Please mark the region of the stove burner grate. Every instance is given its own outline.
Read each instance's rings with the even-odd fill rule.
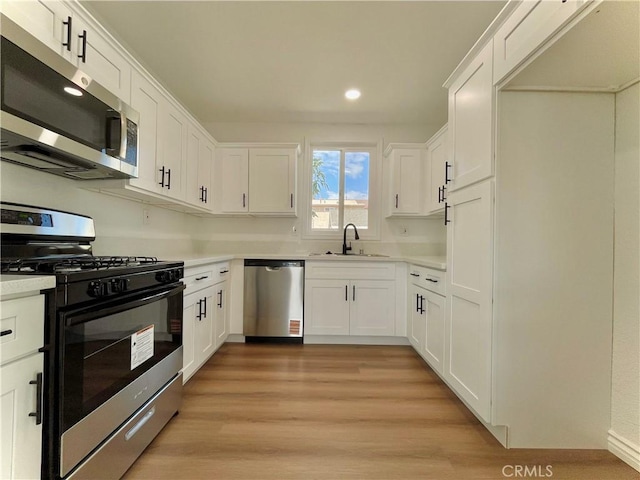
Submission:
[[[74,256],[72,257],[55,257],[35,258],[15,259],[1,262],[0,269],[3,273],[68,273],[91,270],[102,270],[121,267],[129,267],[159,263],[157,257],[139,256]]]

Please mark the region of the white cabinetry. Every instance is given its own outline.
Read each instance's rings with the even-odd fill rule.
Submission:
[[[448,129],[450,152],[449,157],[453,165],[452,182],[448,191],[458,189],[490,177],[493,173],[493,120],[494,90],[492,72],[492,45],[490,41],[469,64],[457,76],[449,86],[449,97]]]
[[[396,298],[395,275],[395,265],[391,263],[337,262],[307,262],[305,273],[305,335],[393,336],[395,332],[395,304]]]
[[[427,180],[426,197],[426,211],[430,214],[439,212],[443,210],[446,197],[449,170],[447,136],[447,126],[445,125],[430,139],[426,143],[427,148],[426,157]]]
[[[445,325],[444,321],[445,305],[445,272],[419,266],[411,265],[409,269],[409,297],[408,301],[409,313],[409,322],[408,329],[409,339],[414,348],[429,364],[438,374],[443,375],[443,370],[445,355]]]
[[[214,158],[214,145],[198,127],[190,122],[187,146],[186,179],[186,201],[192,204],[210,208],[213,192],[211,186],[212,169]]]
[[[447,285],[448,301],[446,315],[448,353],[445,365],[445,378],[470,406],[486,421],[490,421],[491,395],[492,312],[493,248],[493,179],[482,183],[448,194],[450,223],[447,227]]]
[[[426,148],[424,144],[399,144],[393,143],[388,145],[385,151],[385,157],[388,158],[390,173],[389,206],[388,211],[390,216],[419,216],[425,214],[424,187],[426,181],[425,174],[426,170],[425,165]]]
[[[498,83],[533,53],[553,34],[574,15],[579,8],[586,3],[585,0],[558,0],[554,1],[527,1],[520,3],[516,9],[504,24],[499,28],[494,37],[493,54],[494,83]]]
[[[131,65],[99,30],[93,27],[93,20],[79,4],[70,2],[34,0],[30,1],[2,1],[2,12],[38,39],[76,66],[83,72],[109,90],[128,104],[130,96]]]
[[[40,478],[41,470],[42,434],[43,354],[37,350],[44,345],[44,296],[37,295],[7,300],[2,299],[0,324],[2,331],[0,357],[0,375],[2,379],[0,393],[0,423],[2,427],[0,442],[0,453],[2,460],[0,471],[0,477],[4,479],[23,478]]]
[[[225,214],[239,214],[248,213],[258,215],[296,216],[296,175],[299,146],[291,144],[253,144],[249,146],[222,144],[217,150],[214,170],[215,186],[215,212]]]
[[[229,262],[220,262],[186,269],[184,281],[186,287],[184,295],[183,330],[183,374],[185,382],[197,371],[226,340],[229,330],[229,318],[227,305],[228,295]]]

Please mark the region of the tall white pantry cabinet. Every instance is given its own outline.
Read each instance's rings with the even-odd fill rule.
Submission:
[[[447,188],[445,214],[447,225],[447,261],[446,346],[443,378],[504,446],[535,448],[606,448],[611,412],[611,366],[612,350],[614,169],[616,129],[615,114],[616,94],[637,82],[639,77],[598,79],[589,72],[622,70],[587,67],[591,38],[598,39],[600,49],[619,50],[615,35],[604,35],[605,26],[630,16],[633,6],[611,2],[509,2],[444,85],[449,91],[448,145],[453,179]],[[606,61],[629,62],[628,56],[611,54]]]

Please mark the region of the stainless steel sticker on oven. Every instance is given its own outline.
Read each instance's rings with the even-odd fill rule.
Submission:
[[[154,355],[154,325],[150,325],[136,332],[131,335],[131,370],[133,370]]]

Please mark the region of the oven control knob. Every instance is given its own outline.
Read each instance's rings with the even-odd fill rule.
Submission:
[[[170,271],[161,271],[156,274],[156,278],[158,282],[163,283],[170,283],[172,280],[172,276]]]
[[[92,297],[101,297],[107,295],[108,291],[107,284],[103,283],[99,281],[93,281],[89,283],[88,290],[88,295]]]
[[[128,279],[121,279],[115,278],[117,279],[111,279],[110,282],[110,289],[109,289],[111,293],[120,293],[125,292],[128,288]]]

